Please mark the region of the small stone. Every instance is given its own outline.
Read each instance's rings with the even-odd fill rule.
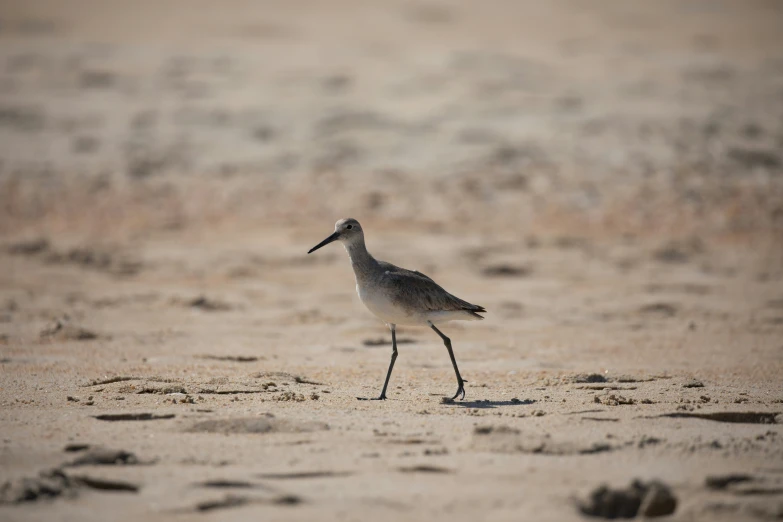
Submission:
[[[639,514],[645,517],[659,517],[668,515],[674,513],[677,504],[677,500],[666,485],[656,481],[653,481],[648,484],[648,490],[644,498],[640,507]]]
[[[607,382],[606,376],[596,373],[591,374],[581,374],[574,377],[573,380],[574,383],[603,383]]]
[[[586,515],[612,519],[617,518],[632,518],[638,515],[649,517],[657,517],[672,514],[676,510],[677,500],[666,485],[657,481],[645,483],[635,479],[627,489],[612,489],[607,486],[601,486],[593,491],[588,501],[579,503],[579,510]]]
[[[701,381],[694,379],[691,380],[683,384],[684,389],[685,388],[700,388],[704,387],[704,385]]]

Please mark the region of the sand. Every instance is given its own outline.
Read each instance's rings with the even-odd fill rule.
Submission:
[[[640,479],[651,492],[642,509],[671,511],[671,520],[769,520],[783,515],[783,104],[783,10],[770,2],[549,3],[275,2],[61,2],[40,0],[0,4],[0,392],[0,520],[270,519],[275,520],[581,520],[593,500]],[[399,354],[386,401],[357,401],[379,394],[391,352],[389,331],[360,304],[346,253],[336,244],[306,256],[347,215],[362,221],[369,249],[378,257],[428,274],[450,291],[489,310],[485,321],[446,324],[467,389],[465,401],[443,402],[457,390],[451,363],[439,338],[427,328],[398,328]]]

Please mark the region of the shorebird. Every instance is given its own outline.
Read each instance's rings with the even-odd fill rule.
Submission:
[[[340,241],[348,252],[355,276],[357,293],[364,305],[390,328],[392,337],[392,350],[391,359],[381,394],[376,400],[385,400],[388,385],[398,352],[396,344],[396,326],[401,325],[428,326],[441,338],[448,351],[457,379],[458,389],[451,401],[460,396],[465,397],[464,380],[460,375],[450,339],[435,326],[453,320],[480,320],[484,318],[478,314],[487,312],[484,307],[472,304],[449,293],[427,276],[419,272],[401,268],[387,262],[377,260],[367,251],[363,230],[359,222],[351,218],[338,220],[332,234],[307,252],[309,254],[334,241]]]

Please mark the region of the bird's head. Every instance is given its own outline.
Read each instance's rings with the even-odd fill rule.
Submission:
[[[347,247],[363,240],[363,231],[361,225],[356,219],[350,218],[345,218],[336,222],[334,233],[317,245],[308,251],[308,254],[332,242],[339,240]]]

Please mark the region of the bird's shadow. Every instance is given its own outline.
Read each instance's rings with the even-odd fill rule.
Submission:
[[[498,401],[486,400],[466,401],[446,400],[442,401],[444,405],[460,406],[465,408],[484,409],[511,406],[521,406],[534,404],[537,401],[530,399],[523,400],[508,400]]]

